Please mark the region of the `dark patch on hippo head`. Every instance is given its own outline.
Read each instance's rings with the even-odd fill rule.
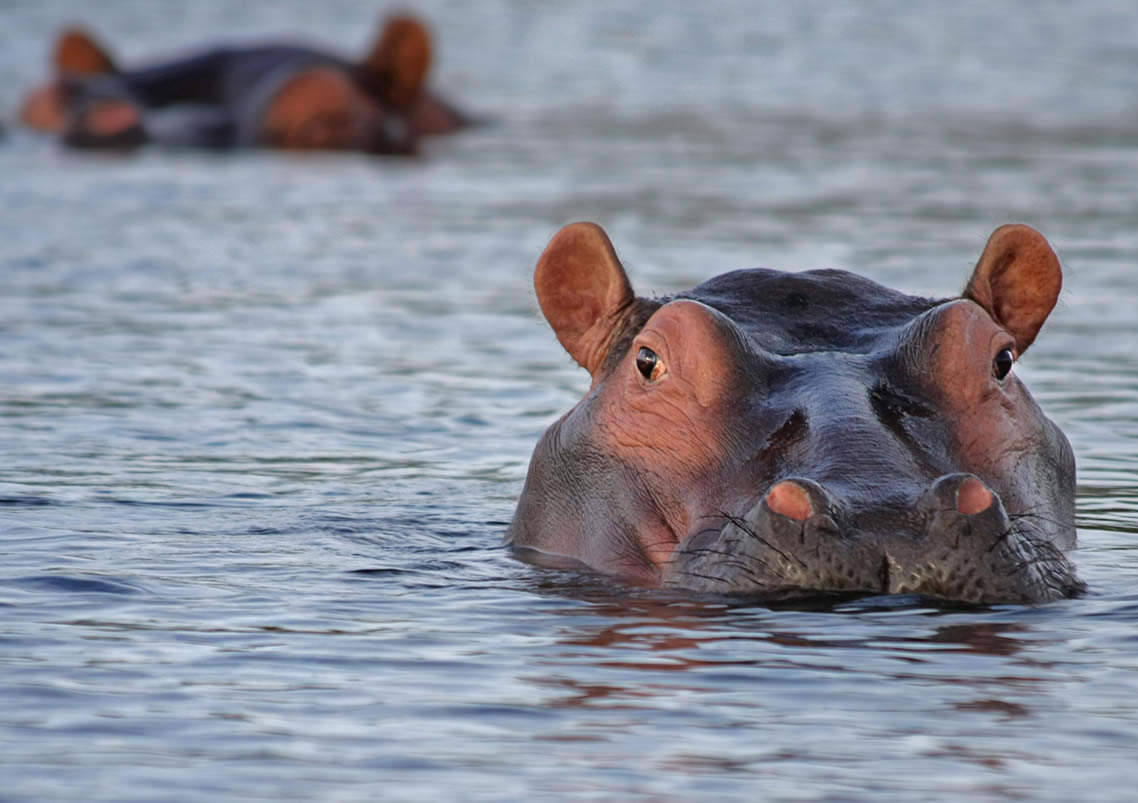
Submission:
[[[809,305],[809,301],[805,295],[799,292],[791,292],[786,295],[785,299],[785,303],[788,308],[798,310],[803,310]]]
[[[769,436],[765,443],[758,451],[758,457],[773,464],[794,445],[806,437],[808,427],[806,418],[802,410],[794,410],[784,423]]]
[[[869,390],[869,396],[880,421],[892,428],[896,428],[905,417],[930,418],[936,413],[925,403],[901,392],[884,382],[880,382]]]
[[[911,436],[904,426],[909,418],[928,419],[935,415],[935,410],[925,402],[899,391],[883,381],[870,388],[869,393],[870,402],[879,422],[899,438],[909,440]]]
[[[1062,552],[1074,545],[1074,464],[1069,444],[1015,376],[1012,366],[1035,338],[1059,293],[1059,263],[1041,235],[1026,226],[1004,227],[993,234],[961,299],[930,299],[906,295],[849,272],[829,270],[789,273],[760,269],[729,272],[667,299],[638,299],[605,233],[584,222],[559,231],[540,258],[534,278],[539,304],[561,343],[593,379],[587,395],[547,431],[537,446],[507,539],[516,548],[572,560],[637,583],[714,592],[769,594],[797,590],[924,594],[974,602],[1035,602],[1070,595],[1082,587]]]

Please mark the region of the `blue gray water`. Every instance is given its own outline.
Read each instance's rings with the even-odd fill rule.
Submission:
[[[1138,779],[1138,157],[1138,19],[1130,2],[989,2],[601,3],[417,2],[436,25],[440,90],[498,123],[431,146],[417,164],[360,157],[144,153],[135,158],[78,156],[10,127],[0,157],[0,800],[873,800],[1133,800]],[[606,225],[640,292],[670,292],[734,267],[846,267],[916,294],[958,292],[991,229],[1012,219],[1033,223],[1053,241],[1068,278],[1061,304],[1018,370],[1072,440],[1079,462],[1079,572],[1090,588],[1085,598],[1043,606],[968,610],[884,597],[813,610],[666,598],[514,562],[499,546],[538,434],[588,387],[541,320],[529,281],[536,256],[559,225],[580,218]],[[21,90],[42,75],[48,38],[63,21],[89,20],[127,61],[204,41],[292,31],[357,50],[369,37],[380,9],[369,3],[0,0],[0,114],[11,119]]]

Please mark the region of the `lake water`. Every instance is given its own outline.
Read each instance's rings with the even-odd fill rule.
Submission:
[[[1134,800],[1138,775],[1138,18],[1129,2],[650,3],[435,2],[415,3],[439,36],[438,88],[496,123],[431,145],[422,160],[146,152],[132,158],[80,156],[10,126],[0,158],[0,800],[865,800]],[[1047,234],[1067,271],[1063,300],[1018,370],[1073,443],[1079,463],[1079,570],[1087,596],[1046,606],[963,609],[908,597],[867,599],[828,607],[735,605],[633,592],[596,578],[530,568],[500,548],[536,437],[588,387],[540,317],[530,284],[534,260],[560,224],[592,219],[607,227],[640,293],[669,293],[734,267],[846,267],[915,294],[958,293],[993,227],[1017,219]],[[205,41],[295,31],[355,51],[368,40],[379,12],[371,3],[0,0],[0,114],[12,119],[21,90],[43,74],[48,38],[62,22],[88,19],[127,61]]]

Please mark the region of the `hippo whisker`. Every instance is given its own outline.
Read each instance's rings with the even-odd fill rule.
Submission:
[[[770,550],[789,562],[795,562],[800,565],[805,566],[802,560],[795,556],[787,553],[780,549],[769,541],[758,534],[745,520],[726,513],[721,514],[732,524],[740,530],[751,537]]]
[[[1009,576],[1023,572],[1040,565],[1049,565],[1057,561],[1067,561],[1062,553],[1049,543],[1029,540],[1023,544],[1018,551],[1026,554],[1023,560],[1012,567],[1008,573]]]
[[[703,580],[705,584],[699,590],[726,592],[737,590],[739,575],[743,576],[748,581],[745,585],[752,591],[765,590],[780,587],[777,582],[771,582],[771,578],[765,578],[756,573],[745,564],[738,561],[730,561],[718,563],[708,563],[709,568],[716,570],[727,568],[734,569],[738,575],[720,576],[709,574],[686,567],[680,567],[672,577],[679,577]],[[786,579],[781,577],[774,577],[775,581]],[[675,583],[686,587],[688,583]]]
[[[1005,544],[1011,536],[1022,534],[1014,524],[1000,532],[994,539],[992,543],[987,550],[990,553],[994,551],[999,547]]]
[[[1050,526],[1055,529],[1060,529],[1064,526],[1062,521],[1053,517],[1031,511],[1026,511],[1021,513],[1009,514],[1009,518],[1014,524],[1023,521],[1032,524],[1036,524],[1041,523]]]
[[[693,559],[711,556],[721,556],[725,558],[717,564],[737,568],[757,581],[758,577],[748,563],[739,559],[735,554],[724,550],[719,550],[708,547],[699,547],[690,549],[685,549],[683,554],[685,559]],[[753,556],[748,556],[749,560],[774,574],[775,570],[767,563],[760,558]]]
[[[721,578],[711,576],[688,570],[683,570],[682,574],[684,577],[701,580],[707,583],[714,584],[718,586],[727,586],[726,582]],[[713,589],[703,589],[710,592]]]

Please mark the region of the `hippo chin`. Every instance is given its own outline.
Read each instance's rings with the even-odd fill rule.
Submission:
[[[930,299],[906,295],[845,271],[736,270],[664,300],[637,298],[605,232],[594,224],[576,223],[559,231],[538,262],[534,281],[540,306],[564,348],[593,378],[587,395],[543,435],[534,452],[523,492],[506,538],[519,555],[539,563],[582,565],[644,585],[712,592],[763,594],[803,591],[918,594],[977,603],[1034,603],[1071,596],[1084,588],[1063,552],[1074,547],[1074,457],[1065,435],[1044,415],[1013,370],[1055,305],[1061,286],[1061,266],[1045,238],[1029,226],[1009,225],[995,230],[960,298]]]

